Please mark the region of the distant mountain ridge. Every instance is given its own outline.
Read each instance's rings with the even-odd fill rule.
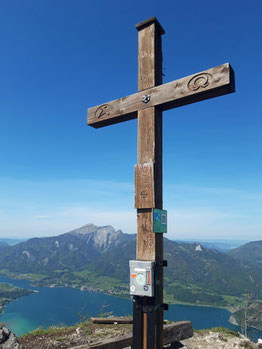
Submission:
[[[123,234],[121,230],[116,231],[110,226],[98,227],[92,224],[88,224],[82,227],[58,236],[39,238],[33,238],[10,247],[4,249],[1,254],[0,259],[0,269],[5,268],[13,272],[24,273],[36,273],[57,270],[78,270],[93,262],[95,260],[109,249],[120,245],[127,240],[130,240],[131,236]]]
[[[238,247],[244,244],[246,242],[242,242],[224,241],[214,241],[196,240],[184,240],[186,241],[180,240],[173,240],[179,243],[185,243],[189,244],[200,243],[201,245],[210,249],[215,249],[218,251],[226,253],[234,248]]]
[[[8,238],[0,238],[0,243],[6,243],[11,246],[15,245],[15,244],[28,240],[24,238],[24,239]]]
[[[135,259],[136,243],[136,235],[125,234],[120,230],[116,231],[112,226],[99,227],[92,224],[88,224],[82,227],[58,236],[31,239],[13,246],[7,247],[1,250],[0,259],[0,273],[16,273],[16,275],[28,275],[42,285],[63,285],[94,288],[101,290],[117,290],[121,293],[128,292],[129,278],[129,260]],[[176,299],[184,302],[206,304],[226,305],[229,298],[223,295],[238,297],[251,292],[258,298],[262,299],[262,274],[260,270],[237,260],[230,256],[213,249],[209,249],[198,243],[191,244],[175,242],[164,238],[164,256],[168,261],[168,266],[165,270],[165,291],[170,299]]]
[[[10,246],[6,243],[7,242],[2,241],[0,241],[0,249],[3,248]]]
[[[259,268],[262,268],[262,240],[258,241],[256,241],[250,242],[239,247],[231,250],[227,254],[238,260],[244,263],[247,263],[251,265],[255,266]]]

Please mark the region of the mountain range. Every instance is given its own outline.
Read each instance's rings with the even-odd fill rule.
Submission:
[[[218,251],[226,253],[234,248],[236,248],[244,244],[246,242],[244,241],[232,241],[228,240],[222,241],[217,241],[197,240],[183,240],[185,241],[179,240],[173,240],[179,243],[187,243],[191,244],[196,243],[200,243],[202,247],[203,246],[210,249],[215,249]]]
[[[262,241],[254,241],[243,245],[228,252],[229,255],[238,260],[244,263],[247,263],[253,266],[260,268],[262,268]]]
[[[0,260],[0,273],[7,275],[29,278],[39,285],[48,285],[82,287],[115,293],[128,294],[129,286],[129,260],[135,259],[136,241],[136,235],[124,234],[121,230],[115,231],[112,226],[99,227],[92,224],[88,224],[80,228],[58,236],[41,238],[33,238],[19,244],[1,249]],[[226,254],[216,250],[207,248],[198,243],[179,243],[164,238],[164,244],[165,258],[168,262],[168,268],[165,268],[164,280],[165,288],[165,295],[168,301],[176,301],[203,304],[209,304],[225,306],[229,304],[234,305],[241,301],[244,294],[252,293],[258,299],[262,299],[262,271],[256,266],[235,258],[230,253]]]
[[[0,241],[0,249],[6,247],[10,246],[6,243],[7,242],[2,241]]]
[[[10,238],[0,238],[0,244],[3,243],[5,243],[11,246],[21,242],[24,241],[28,240],[26,239]]]

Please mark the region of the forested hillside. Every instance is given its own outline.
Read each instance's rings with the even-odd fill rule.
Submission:
[[[89,224],[78,229],[58,236],[45,238],[36,238],[2,249],[0,257],[0,273],[8,275],[17,276],[34,280],[39,285],[53,285],[60,286],[65,285],[92,289],[120,294],[129,294],[129,260],[135,259],[136,235],[124,234],[121,230],[115,231],[112,226],[99,227]],[[197,243],[193,244],[178,243],[164,238],[164,248],[165,258],[168,262],[168,268],[165,268],[164,280],[166,296],[169,301],[178,301],[191,303],[221,305],[234,304],[240,302],[243,294],[251,293],[258,299],[262,299],[262,274],[259,269],[239,261],[230,256],[213,249],[206,248]]]

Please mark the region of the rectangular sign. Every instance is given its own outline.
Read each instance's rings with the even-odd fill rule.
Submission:
[[[167,211],[165,210],[157,209],[153,209],[153,232],[156,233],[167,233]]]
[[[154,295],[154,267],[155,263],[152,261],[143,261],[131,260],[130,262],[129,260],[130,272],[130,294],[136,296],[142,296],[153,297]]]

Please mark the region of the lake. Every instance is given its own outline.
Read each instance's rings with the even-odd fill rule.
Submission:
[[[112,312],[115,316],[128,315],[132,315],[132,303],[131,299],[119,298],[99,293],[70,288],[55,288],[39,287],[30,286],[30,282],[23,280],[18,280],[0,276],[0,282],[4,282],[9,283],[15,286],[38,291],[8,304],[3,312],[0,316],[0,322],[5,322],[10,330],[11,330],[18,336],[40,327],[46,327],[54,325],[73,325],[80,321],[81,316],[98,316],[102,313]],[[169,305],[169,310],[165,312],[164,318],[171,321],[184,320],[191,320],[194,329],[207,329],[212,327],[221,326],[240,331],[240,328],[229,323],[230,312],[224,309],[218,308],[198,306],[174,305]],[[253,330],[250,334],[255,341],[258,338],[262,338],[262,331],[257,330]]]

